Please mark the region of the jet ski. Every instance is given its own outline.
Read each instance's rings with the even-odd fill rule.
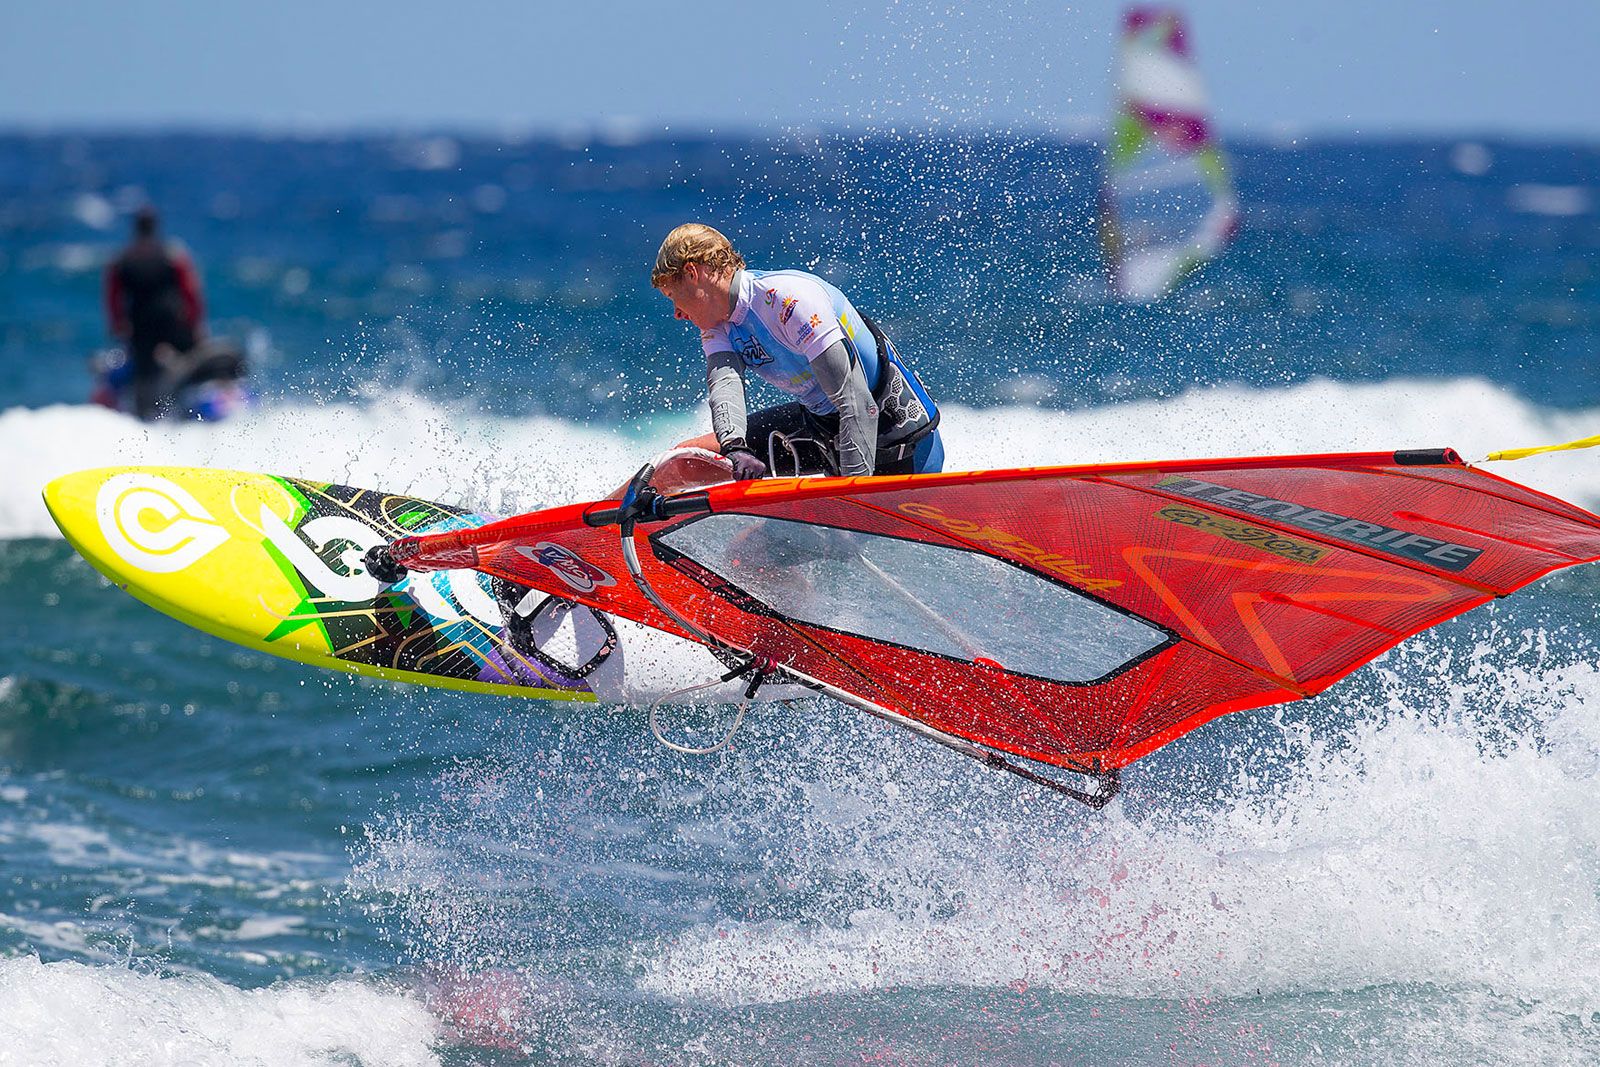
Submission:
[[[243,347],[229,338],[211,338],[183,353],[165,344],[157,349],[156,358],[162,369],[160,392],[167,400],[164,406],[165,417],[185,420],[218,421],[233,416],[253,405],[255,397],[243,381],[248,375],[248,361]],[[97,351],[89,361],[94,380],[91,402],[119,411],[133,412],[131,361],[125,348],[117,347]]]

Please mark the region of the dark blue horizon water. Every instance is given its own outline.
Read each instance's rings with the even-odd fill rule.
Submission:
[[[367,478],[476,505],[488,489],[532,482],[542,498],[621,475],[701,407],[699,345],[646,280],[660,235],[688,217],[724,224],[756,266],[806,265],[837,281],[890,329],[949,410],[952,453],[964,467],[1102,457],[1457,444],[1529,445],[1600,431],[1600,146],[1483,142],[1485,154],[1442,141],[1236,145],[1245,226],[1237,245],[1160,305],[1128,308],[1105,300],[1093,238],[1094,147],[1039,138],[823,136],[602,143],[431,136],[0,135],[0,1063],[813,1064],[1586,1063],[1600,1059],[1600,569],[1569,570],[1412,640],[1315,700],[1223,717],[1131,769],[1121,801],[1091,815],[826,701],[754,708],[729,754],[694,760],[655,745],[642,708],[598,709],[454,694],[337,676],[241,650],[157,614],[111,587],[40,523],[36,493],[62,466],[173,460]],[[85,408],[84,356],[102,341],[98,271],[147,197],[198,256],[218,327],[257,339],[262,412],[234,426],[148,429]],[[1495,468],[1595,507],[1594,452]]]
[[[336,400],[364,387],[408,384],[509,414],[546,413],[579,420],[627,420],[699,403],[698,345],[647,282],[656,244],[673,224],[696,217],[725,227],[754,266],[804,266],[830,276],[887,325],[926,378],[979,406],[1028,399],[1068,407],[1173,395],[1198,382],[1278,386],[1317,378],[1486,377],[1543,406],[1586,407],[1598,402],[1600,146],[1486,142],[1489,168],[1479,175],[1458,169],[1456,141],[1343,141],[1232,147],[1245,218],[1236,248],[1163,304],[1135,308],[1105,300],[1094,231],[1096,146],[1040,138],[810,135],[757,140],[517,142],[449,137],[77,136],[0,134],[0,396],[31,405],[78,400],[84,393],[83,356],[105,342],[97,268],[125,236],[130,211],[149,200],[202,264],[213,318],[234,331],[264,330],[272,348],[259,380],[269,393]]]

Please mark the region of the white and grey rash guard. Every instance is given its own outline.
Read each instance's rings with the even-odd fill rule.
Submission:
[[[748,414],[743,378],[747,369],[794,397],[815,415],[838,415],[838,432],[834,442],[840,475],[853,476],[873,474],[881,429],[874,385],[880,381],[886,361],[863,319],[842,292],[817,276],[801,271],[740,271],[734,279],[734,306],[727,321],[701,335],[707,362],[708,390],[714,431],[723,447],[746,436]],[[932,402],[918,406],[924,422]],[[757,454],[764,452],[763,443],[752,443]]]
[[[842,341],[835,341],[810,363],[810,372],[838,414],[838,431],[833,440],[839,472],[843,477],[872,475],[877,453],[878,411],[861,366]],[[744,385],[744,359],[733,352],[721,352],[707,356],[707,383],[714,432],[722,445],[747,438],[747,404]],[[763,443],[755,442],[752,450],[765,459]]]

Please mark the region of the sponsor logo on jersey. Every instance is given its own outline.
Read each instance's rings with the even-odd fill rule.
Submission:
[[[803,323],[798,333],[798,341],[802,343],[806,342],[820,327],[822,323],[821,315],[813,314],[806,323]]]
[[[1169,476],[1158,482],[1157,487],[1193,499],[1302,529],[1356,545],[1452,572],[1462,571],[1482,554],[1482,550],[1383,524],[1361,520],[1307,506],[1209,482],[1177,476]]]
[[[97,519],[110,548],[127,563],[149,573],[174,573],[186,569],[227,541],[231,535],[192,494],[166,478],[132,471],[111,477],[101,486],[96,499]]]
[[[773,358],[765,349],[758,338],[753,335],[748,335],[737,340],[740,354],[746,365],[751,367],[760,366],[772,362]]]
[[[775,288],[770,288],[765,291],[765,296],[764,301],[766,306],[773,306],[778,292]]]
[[[783,300],[779,316],[780,324],[787,324],[793,314],[798,298],[790,297]]]
[[[548,542],[542,542],[532,547],[518,546],[516,551],[534,562],[541,564],[557,576],[564,584],[578,592],[589,593],[600,587],[614,585],[616,580],[602,569],[586,561],[576,554],[563,546]]]

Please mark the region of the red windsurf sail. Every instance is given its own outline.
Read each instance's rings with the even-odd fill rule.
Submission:
[[[1113,771],[1222,714],[1313,695],[1407,637],[1565,566],[1600,559],[1600,517],[1465,464],[1450,450],[1026,469],[860,479],[772,480],[714,486],[687,502],[701,513],[636,526],[630,534],[644,579],[666,604],[711,637],[939,732],[1013,755],[1069,768]],[[396,542],[393,557],[418,570],[468,566],[684,636],[693,636],[655,607],[629,574],[616,530],[589,525],[615,501],[549,509],[469,530]]]

